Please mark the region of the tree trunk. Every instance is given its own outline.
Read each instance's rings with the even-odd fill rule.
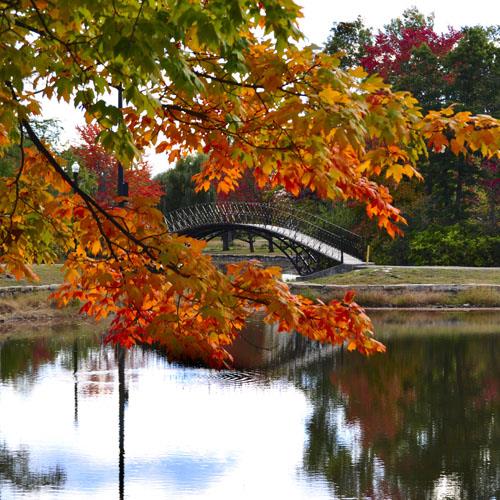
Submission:
[[[496,215],[497,209],[497,197],[495,192],[493,188],[487,189],[488,205],[488,221],[492,230],[496,229],[497,225]]]
[[[462,220],[463,206],[463,166],[460,160],[457,163],[457,175],[455,197],[455,210],[454,217],[456,221]]]

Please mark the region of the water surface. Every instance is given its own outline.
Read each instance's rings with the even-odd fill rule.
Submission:
[[[0,339],[0,499],[174,499],[431,498],[500,498],[500,432],[499,313],[412,313],[372,313],[389,352],[367,359],[355,354],[317,345],[287,334],[276,335],[271,328],[255,323],[235,350],[239,370],[222,372],[172,365],[158,352],[138,348],[126,353],[121,376],[119,352],[102,344],[99,333],[69,328],[47,333],[26,332],[27,336]]]

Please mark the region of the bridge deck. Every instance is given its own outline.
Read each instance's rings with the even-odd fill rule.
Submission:
[[[364,262],[360,259],[345,252],[342,255],[342,251],[323,242],[317,239],[297,231],[277,226],[261,224],[243,224],[241,225],[246,226],[265,229],[270,232],[275,233],[302,244],[327,257],[333,260],[349,264],[359,264]]]

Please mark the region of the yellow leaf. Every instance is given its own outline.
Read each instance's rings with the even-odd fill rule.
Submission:
[[[406,175],[408,177],[412,177],[415,172],[411,165],[407,164],[403,165],[397,164],[392,164],[387,170],[386,174],[386,178],[392,176],[398,184],[401,180],[403,175]]]
[[[368,74],[361,66],[356,67],[356,68],[349,70],[349,74],[354,77],[359,78],[364,78],[369,75]]]
[[[440,109],[440,114],[444,116],[452,116],[454,113],[453,109],[450,105],[450,107],[445,108],[441,110]]]
[[[347,351],[352,351],[356,349],[356,342],[354,341],[350,341],[347,348],[349,350]]]
[[[91,245],[91,252],[95,255],[97,255],[101,250],[102,249],[101,244],[99,240],[94,240]]]
[[[70,268],[66,271],[65,276],[65,280],[71,283],[76,283],[76,282],[80,277],[80,276],[77,270],[73,268]]]
[[[458,155],[459,153],[464,151],[463,145],[460,145],[459,142],[455,139],[451,139],[450,144],[450,148],[453,153],[453,154]]]
[[[348,102],[349,98],[344,94],[331,88],[332,87],[328,87],[323,90],[319,92],[319,96],[323,99],[322,100],[331,105]]]

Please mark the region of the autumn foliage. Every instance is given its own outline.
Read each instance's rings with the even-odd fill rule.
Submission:
[[[378,73],[385,78],[402,72],[404,64],[409,63],[415,50],[424,45],[437,58],[447,55],[462,36],[460,31],[451,30],[447,33],[437,34],[431,25],[422,25],[424,26],[405,27],[401,29],[399,33],[389,32],[378,32],[373,43],[365,47],[366,54],[360,61],[364,68],[371,73]]]
[[[204,243],[169,233],[152,197],[132,192],[125,204],[104,203],[79,189],[65,172],[61,160],[40,141],[29,122],[40,111],[40,97],[56,97],[83,107],[88,124],[97,124],[98,144],[89,154],[86,164],[93,169],[101,157],[110,173],[115,158],[132,170],[146,147],[151,145],[174,161],[189,152],[203,151],[209,156],[196,180],[199,190],[208,190],[213,183],[222,194],[234,190],[245,175],[252,175],[258,186],[281,187],[296,196],[304,187],[326,200],[356,200],[365,204],[367,214],[392,236],[399,234],[404,220],[384,182],[419,176],[417,162],[429,149],[438,152],[449,149],[458,156],[474,150],[489,158],[498,156],[500,137],[498,121],[490,117],[454,112],[452,108],[423,114],[415,98],[406,92],[396,92],[380,77],[359,68],[340,70],[338,58],[292,44],[301,37],[296,21],[300,8],[291,0],[220,2],[154,2],[87,0],[70,5],[50,0],[21,1],[3,10],[0,52],[0,148],[18,146],[23,153],[16,176],[0,179],[0,263],[19,277],[32,274],[29,263],[54,261],[54,246],[66,253],[65,282],[55,295],[61,305],[78,298],[83,312],[98,319],[114,315],[108,339],[129,347],[138,342],[160,342],[173,359],[201,361],[217,367],[230,365],[232,359],[226,350],[254,310],[263,310],[268,321],[278,321],[282,331],[294,330],[321,342],[342,343],[367,355],[385,349],[374,337],[371,322],[349,292],[343,301],[315,302],[291,294],[287,286],[279,281],[279,269],[264,269],[253,261],[228,267],[226,274],[218,271],[203,250]],[[101,96],[121,86],[126,104],[122,110],[106,103]],[[259,38],[257,28],[273,37]],[[25,135],[34,146],[25,148]]]
[[[73,152],[80,158],[86,168],[97,177],[97,193],[96,198],[100,203],[112,204],[117,196],[118,161],[98,143],[98,137],[102,129],[96,124],[90,124],[83,127],[77,127],[80,136],[81,144],[73,148]],[[146,197],[156,201],[162,196],[163,190],[159,183],[151,179],[151,167],[146,161],[141,160],[125,171],[125,181],[128,185],[130,197]]]

